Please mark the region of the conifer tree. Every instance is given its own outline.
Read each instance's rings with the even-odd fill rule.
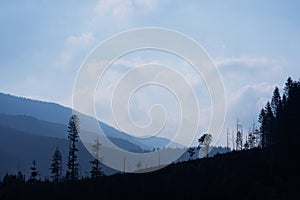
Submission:
[[[278,115],[277,114],[278,107],[280,106],[281,102],[281,98],[278,87],[275,87],[272,98],[271,103],[272,113],[273,111],[274,116]]]
[[[69,121],[68,129],[69,149],[68,163],[67,165],[68,169],[66,174],[66,178],[69,180],[77,180],[79,176],[79,172],[78,174],[79,169],[79,165],[77,161],[77,155],[76,153],[78,150],[76,146],[77,141],[78,143],[79,131],[79,120],[77,115],[72,115],[72,116]]]
[[[241,151],[243,149],[243,145],[242,132],[241,131],[237,131],[236,140],[236,149]]]
[[[274,120],[274,116],[270,102],[267,102],[267,104],[265,108],[266,114],[266,124],[264,125],[266,125],[265,129],[266,127],[266,133],[265,131],[266,137],[266,146],[268,146],[272,144],[273,144],[273,128]]]
[[[36,183],[38,180],[39,172],[36,167],[36,162],[34,159],[32,162],[32,167],[29,169],[31,169],[30,178],[28,181],[31,183]]]
[[[260,145],[258,145],[262,148],[266,146],[266,113],[265,109],[261,109],[258,121],[259,121],[260,125],[260,135],[261,139],[260,140]]]
[[[92,148],[94,155],[93,155],[95,159],[89,162],[92,164],[91,172],[90,170],[91,178],[95,179],[93,178],[98,178],[102,176],[103,174],[102,170],[101,172],[100,162],[102,158],[100,157],[99,153],[101,149],[101,145],[98,138],[95,140],[95,144],[92,147]]]
[[[58,148],[59,147],[57,147],[53,155],[52,159],[52,163],[50,168],[51,172],[51,178],[52,178],[54,182],[59,182],[61,180],[62,172],[62,157],[61,153]]]

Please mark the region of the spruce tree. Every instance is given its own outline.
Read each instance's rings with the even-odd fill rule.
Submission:
[[[101,177],[103,174],[101,170],[100,163],[101,159],[102,159],[99,154],[101,147],[101,143],[100,145],[99,140],[98,137],[95,141],[95,143],[92,147],[93,153],[95,155],[93,155],[95,159],[89,162],[92,164],[91,172],[90,170],[91,178],[93,178],[93,179]]]
[[[237,131],[236,140],[236,149],[241,151],[243,148],[243,143],[242,132],[241,131]]]
[[[53,180],[53,182],[59,182],[61,180],[62,172],[62,157],[61,153],[58,148],[59,147],[57,147],[53,155],[52,159],[52,163],[50,168],[51,172],[51,177]]]
[[[258,121],[260,124],[260,145],[258,145],[262,148],[266,146],[266,113],[265,109],[261,109],[261,110]]]
[[[78,150],[76,146],[77,141],[78,143],[79,131],[79,120],[77,115],[72,115],[72,116],[69,121],[68,129],[69,149],[68,163],[67,165],[68,169],[66,174],[66,178],[69,180],[77,180],[79,176],[79,172],[78,174],[79,169],[79,165],[77,162],[77,155],[76,153]]]
[[[266,114],[266,146],[268,146],[272,144],[273,144],[274,141],[273,140],[274,138],[272,134],[273,134],[274,115],[272,109],[270,102],[267,102],[267,104],[265,108]]]
[[[279,107],[281,103],[281,98],[278,87],[275,87],[272,98],[271,103],[272,113],[273,111],[274,116],[277,116],[277,112]]]
[[[34,159],[32,162],[32,167],[29,169],[31,169],[30,178],[28,181],[31,183],[36,183],[38,180],[39,172],[36,167],[36,162]]]

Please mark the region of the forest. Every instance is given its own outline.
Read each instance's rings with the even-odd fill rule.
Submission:
[[[90,161],[91,169],[88,176],[80,177],[78,173],[79,165],[77,160],[78,124],[78,119],[75,114],[70,119],[68,127],[69,150],[66,174],[62,174],[62,156],[58,147],[52,157],[52,163],[49,167],[51,178],[38,179],[38,169],[34,160],[32,163],[30,179],[25,179],[21,171],[17,174],[6,174],[0,184],[0,199],[81,199],[85,198],[114,199],[124,198],[129,199],[204,199],[208,198],[217,199],[294,199],[298,196],[300,163],[299,154],[300,128],[299,124],[300,102],[300,82],[288,78],[285,84],[283,94],[280,94],[279,88],[275,86],[272,98],[258,114],[259,128],[248,135],[247,141],[242,142],[236,137],[236,148],[228,152],[211,156],[207,153],[205,157],[200,159],[193,159],[194,147],[189,149],[190,159],[186,161],[178,162],[156,171],[147,173],[126,173],[122,172],[107,176],[103,173],[100,165],[101,159],[101,141],[95,140],[93,147],[95,159]],[[209,134],[199,138],[199,148],[209,149]]]

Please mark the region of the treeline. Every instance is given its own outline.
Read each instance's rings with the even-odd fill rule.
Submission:
[[[300,126],[299,122],[300,108],[300,81],[294,81],[289,77],[285,83],[283,95],[281,97],[278,87],[275,87],[271,101],[268,101],[265,107],[260,111],[259,118],[261,138],[261,147],[266,147],[274,145],[279,145],[286,148],[281,150],[284,150],[287,148],[293,150],[291,149],[297,148],[298,143],[300,134]]]
[[[253,123],[252,131],[251,129],[246,136],[245,143],[243,140],[243,129],[238,119],[236,124],[237,128],[236,133],[236,137],[233,141],[235,142],[235,148],[233,144],[233,150],[246,150],[254,148],[264,148],[275,145],[277,146],[281,145],[281,147],[285,146],[294,147],[298,145],[294,142],[299,140],[300,130],[299,122],[300,106],[299,104],[300,100],[300,81],[294,81],[289,77],[286,82],[283,89],[283,93],[281,95],[279,88],[276,86],[273,91],[273,94],[270,100],[266,103],[265,107],[261,109],[258,117],[259,127],[255,127],[255,123]]]

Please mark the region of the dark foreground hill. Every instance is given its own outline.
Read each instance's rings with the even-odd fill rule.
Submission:
[[[212,158],[201,159],[174,164],[155,172],[142,174],[118,174],[96,180],[82,180],[74,183],[66,182],[57,184],[44,182],[37,184],[3,184],[1,190],[1,198],[4,199],[103,199],[293,199],[299,185],[299,181],[298,164],[299,158],[288,159],[280,153],[277,147],[262,149],[257,149],[239,152],[234,152],[216,156]]]

